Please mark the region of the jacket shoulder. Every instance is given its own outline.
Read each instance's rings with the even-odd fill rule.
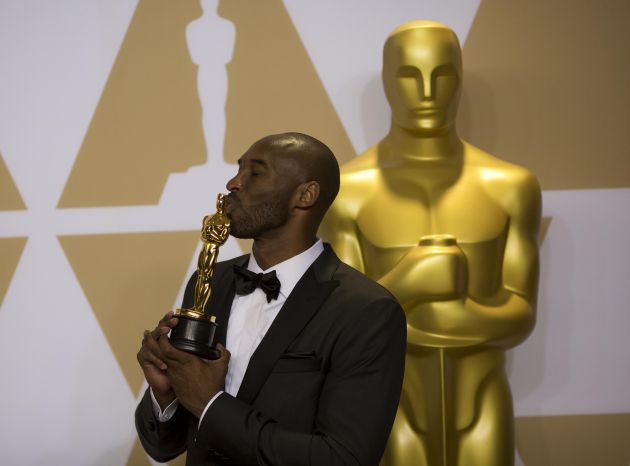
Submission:
[[[347,264],[341,262],[333,278],[339,281],[339,291],[344,294],[351,296],[353,300],[359,303],[366,304],[375,301],[389,302],[399,307],[397,299],[383,286]]]

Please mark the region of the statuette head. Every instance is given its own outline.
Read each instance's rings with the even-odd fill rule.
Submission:
[[[462,61],[460,44],[454,32],[443,24],[426,21],[413,21],[397,27],[389,36],[384,47],[382,77],[386,96],[391,108],[393,124],[408,130],[428,134],[447,130],[454,125],[460,96],[462,77]]]

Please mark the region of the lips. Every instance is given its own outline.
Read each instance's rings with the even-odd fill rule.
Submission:
[[[411,114],[418,116],[430,116],[434,115],[438,113],[438,109],[434,107],[430,108],[420,108],[411,110]]]
[[[234,209],[240,202],[236,197],[235,193],[231,193],[226,197],[225,204],[225,210],[227,214],[230,214]]]

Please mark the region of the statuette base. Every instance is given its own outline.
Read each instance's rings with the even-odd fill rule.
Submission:
[[[181,314],[181,310],[179,308],[175,315],[179,320],[178,325],[171,330],[170,341],[173,346],[179,349],[196,355],[205,359],[214,360],[219,359],[221,353],[214,346],[214,339],[217,323],[206,318],[196,318]]]

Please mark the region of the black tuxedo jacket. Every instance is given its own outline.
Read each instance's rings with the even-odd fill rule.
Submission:
[[[292,292],[251,358],[237,397],[223,393],[210,405],[198,429],[198,419],[181,406],[169,421],[161,423],[154,417],[150,395],[147,390],[136,411],[136,427],[145,450],[157,461],[165,462],[187,450],[187,465],[261,464],[266,465],[377,465],[383,452],[395,415],[403,378],[406,337],[406,323],[402,308],[389,292],[354,269],[341,262],[327,244],[325,250],[305,273]],[[249,254],[218,264],[215,269],[208,308],[220,324],[217,334],[218,341],[224,344],[231,306],[234,295],[233,264],[247,265]],[[192,305],[196,277],[193,275],[186,289],[183,307]]]

